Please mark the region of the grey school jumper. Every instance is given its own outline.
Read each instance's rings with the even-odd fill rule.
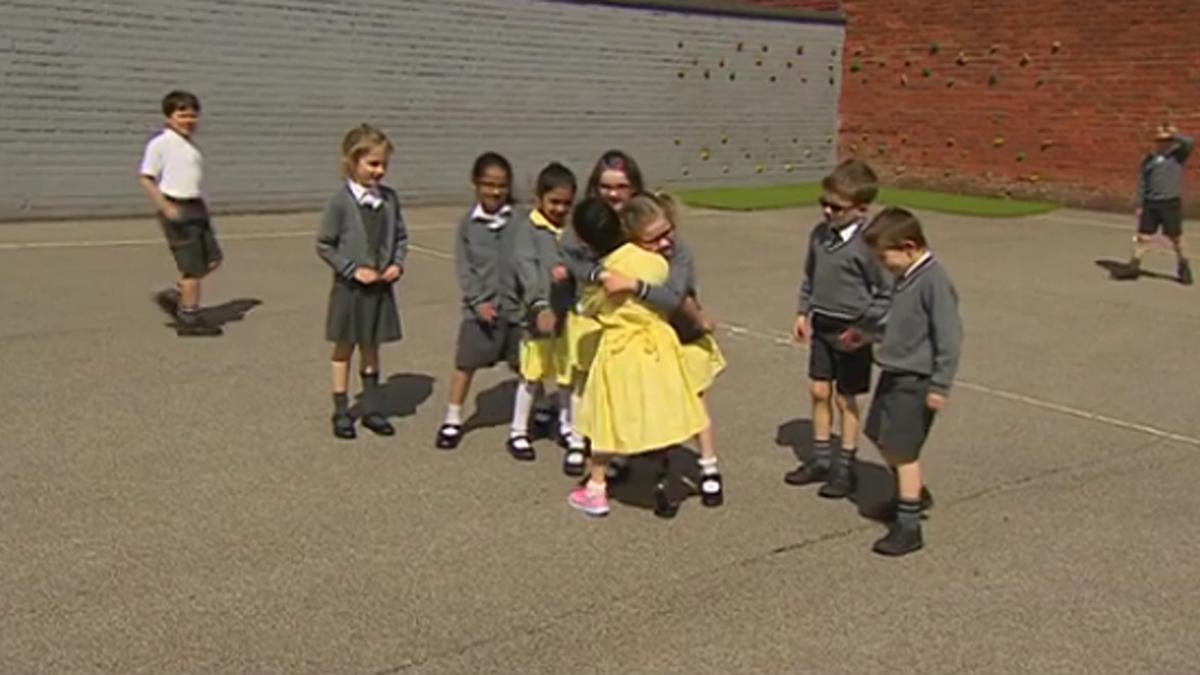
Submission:
[[[515,250],[515,266],[517,283],[526,309],[538,310],[547,306],[551,307],[556,315],[562,316],[568,311],[575,300],[573,287],[568,283],[553,283],[553,268],[566,263],[560,245],[560,237],[566,237],[567,229],[557,235],[554,231],[533,224],[531,212],[509,224],[517,228]]]
[[[817,225],[812,231],[805,266],[805,275],[799,293],[798,313],[804,315],[815,313],[849,322],[861,322],[869,325],[878,323],[887,312],[891,293],[889,276],[879,263],[875,254],[862,238],[868,224],[862,221],[847,242],[843,241],[838,231],[826,222]]]
[[[474,206],[459,223],[455,243],[455,257],[457,277],[462,293],[463,316],[467,319],[479,319],[478,306],[488,302],[492,303],[500,317],[513,324],[521,323],[520,291],[514,267],[515,248],[523,214],[514,211],[503,228],[491,229],[487,222],[473,219]]]
[[[1183,165],[1187,160],[1194,146],[1194,141],[1186,136],[1178,135],[1164,153],[1152,153],[1144,159],[1140,169],[1137,202],[1138,207],[1148,201],[1167,201],[1181,198]]]
[[[650,285],[639,283],[637,296],[666,315],[670,315],[677,311],[687,295],[695,292],[696,285],[694,259],[689,248],[676,238],[671,254],[668,258],[670,276],[664,285]],[[597,259],[587,246],[580,241],[571,228],[567,228],[561,239],[563,261],[578,287],[595,282],[602,269]]]
[[[875,352],[875,360],[883,370],[929,376],[931,390],[944,395],[948,393],[953,383],[958,366],[963,335],[958,309],[958,296],[949,276],[931,253],[896,281],[890,308],[886,314],[883,337]]]

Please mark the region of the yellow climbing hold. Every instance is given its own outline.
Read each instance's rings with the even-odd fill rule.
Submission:
[[[756,173],[760,174],[764,173],[766,167],[762,164],[758,164],[755,168]]]
[[[700,151],[700,156],[703,161],[707,161],[711,155],[709,148],[702,148]]]
[[[1005,138],[997,136],[992,140],[993,147],[997,148],[1002,147],[1005,143]]]
[[[673,140],[674,145],[679,146],[681,145],[682,141],[683,140],[679,137],[675,137]]]

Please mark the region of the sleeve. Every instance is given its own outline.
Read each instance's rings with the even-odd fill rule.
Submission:
[[[408,234],[407,225],[403,215],[403,211],[398,197],[394,192],[392,193],[395,212],[395,245],[392,263],[403,269],[407,257],[408,249]]]
[[[549,272],[545,270],[543,260],[546,236],[528,221],[510,224],[518,228],[514,245],[514,265],[523,303],[530,308],[539,308],[549,303]]]
[[[318,255],[340,276],[347,279],[352,279],[357,265],[349,256],[338,250],[344,221],[338,202],[335,198],[329,202],[323,214],[318,230],[316,248]]]
[[[670,315],[680,307],[688,293],[690,282],[694,275],[694,260],[689,249],[681,243],[677,243],[673,254],[669,261],[668,277],[665,284],[655,285],[639,283],[638,296],[656,309]]]
[[[465,218],[460,223],[456,235],[455,253],[456,273],[464,301],[469,307],[474,308],[481,304],[490,300],[491,296],[483,287],[477,275],[471,266],[469,256],[469,249],[467,237],[467,229],[471,221]]]
[[[894,286],[894,280],[873,255],[867,255],[862,262],[863,272],[872,292],[871,301],[859,321],[859,327],[865,334],[878,336],[882,334],[887,315],[891,305],[891,299]]]
[[[163,169],[163,160],[162,145],[159,141],[161,135],[151,140],[147,145],[145,149],[142,161],[139,168],[139,175],[153,178],[156,182],[160,180]]]
[[[948,278],[941,277],[938,283],[930,285],[927,300],[930,319],[930,335],[933,351],[933,367],[930,381],[932,391],[944,395],[948,394],[955,378],[959,363],[963,334],[958,307],[958,296]]]
[[[1146,176],[1146,162],[1145,161],[1139,166],[1138,181],[1135,203],[1138,209],[1142,208],[1145,197],[1145,193],[1147,185]]]
[[[798,315],[807,315],[810,311],[811,307],[812,285],[815,263],[815,244],[817,236],[817,228],[814,229],[810,236],[808,249],[804,267],[804,276],[801,283],[798,300],[797,311]]]
[[[1185,163],[1188,159],[1194,147],[1194,141],[1191,137],[1185,136],[1181,134],[1177,134],[1175,139],[1176,145],[1173,154],[1180,163]]]
[[[563,263],[573,278],[580,284],[594,283],[602,268],[595,259],[590,250],[584,243],[580,241],[572,228],[568,228],[562,235],[561,244]]]

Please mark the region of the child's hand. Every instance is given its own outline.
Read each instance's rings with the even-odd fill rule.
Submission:
[[[700,327],[707,333],[710,334],[715,333],[717,328],[717,324],[705,315],[699,323]]]
[[[373,284],[379,280],[379,273],[373,268],[366,266],[359,266],[354,273],[354,279],[360,283],[366,285]]]
[[[807,341],[809,337],[809,331],[807,323],[807,317],[802,314],[796,317],[792,330],[792,336],[794,340],[799,343],[803,343]]]
[[[556,318],[552,310],[548,309],[543,309],[537,313],[535,320],[536,328],[539,333],[543,335],[552,334],[555,328]]]
[[[170,202],[165,202],[161,209],[162,214],[167,220],[174,221],[178,221],[181,217],[181,209],[176,205]]]
[[[838,337],[839,346],[843,351],[850,352],[856,351],[863,347],[867,342],[865,336],[856,328],[851,327],[843,331]]]
[[[556,283],[564,283],[569,280],[569,273],[564,265],[557,265],[552,270],[552,280]]]
[[[606,294],[610,296],[626,293],[634,293],[637,289],[637,284],[635,280],[613,272],[606,272],[601,275],[600,280]]]
[[[392,283],[398,280],[403,275],[403,269],[399,266],[394,264],[387,267],[382,274],[381,279],[387,283]]]
[[[496,322],[497,312],[493,304],[489,302],[483,302],[476,309],[477,314],[482,322],[487,325],[492,325]]]
[[[945,406],[946,398],[944,395],[936,393],[929,393],[926,400],[926,404],[929,409],[935,411],[939,411]]]

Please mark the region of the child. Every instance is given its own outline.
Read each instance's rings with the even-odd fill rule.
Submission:
[[[890,208],[880,213],[865,232],[866,241],[896,280],[882,339],[874,353],[882,372],[866,423],[865,434],[874,442],[897,477],[898,502],[889,509],[893,518],[887,535],[874,543],[874,552],[898,557],[920,549],[923,544],[920,521],[921,511],[933,502],[923,485],[919,456],[937,412],[943,408],[958,366],[962,336],[957,294],[950,278],[929,249],[918,219],[904,209]]]
[[[668,281],[662,285],[649,285],[611,271],[603,271],[599,276],[606,294],[613,295],[632,293],[667,316],[681,343],[685,364],[698,388],[697,392],[707,412],[706,393],[726,364],[712,333],[716,327],[703,312],[697,301],[696,278],[691,253],[676,236],[677,208],[673,199],[663,194],[655,194],[656,198],[663,208],[670,228],[659,233],[646,228],[654,222],[646,218],[632,218],[630,234],[635,244],[664,256],[669,264]],[[699,435],[701,480],[699,488],[702,503],[710,508],[723,504],[723,480],[719,470],[711,422]]]
[[[457,340],[455,363],[447,411],[435,441],[437,448],[454,449],[460,444],[463,431],[462,410],[475,371],[504,361],[515,371],[518,366],[518,348],[521,318],[513,265],[517,228],[510,225],[514,215],[511,203],[512,167],[506,158],[494,152],[486,152],[476,159],[472,171],[477,201],[460,223],[456,238],[456,265],[458,280],[462,291],[463,315]]]
[[[571,289],[566,286],[567,274],[562,264],[559,243],[573,203],[576,189],[575,175],[567,168],[556,162],[544,168],[538,176],[536,186],[536,206],[522,223],[512,225],[519,228],[518,236],[516,271],[525,304],[533,315],[520,348],[520,372],[522,380],[516,394],[508,450],[518,460],[534,460],[535,454],[529,435],[529,421],[536,394],[552,385],[558,386],[559,410],[558,438],[565,439],[573,432],[570,416],[570,378],[566,366],[565,342],[562,337],[562,326],[573,299]],[[581,452],[574,458],[569,451],[564,458],[564,471],[570,475],[581,475],[584,459]]]
[[[855,458],[860,416],[858,397],[870,389],[871,355],[868,347],[843,350],[838,342],[841,334],[859,325],[875,325],[888,308],[890,283],[871,250],[863,240],[867,212],[878,191],[878,180],[871,167],[857,160],[846,160],[824,179],[821,203],[826,220],[815,227],[811,235],[793,334],[797,341],[810,340],[809,374],[811,385],[814,456],[784,477],[787,483],[798,486],[821,482],[820,496],[833,499],[848,497],[856,488]],[[835,464],[831,445],[834,387],[836,383],[836,403],[841,416],[841,448]]]
[[[587,197],[607,202],[618,214],[633,196],[645,191],[642,174],[636,162],[627,154],[619,150],[609,150],[598,160],[588,180]],[[583,316],[573,309],[568,313],[564,335],[566,343],[567,363],[572,390],[571,399],[572,412],[578,409],[600,327],[592,318]],[[563,261],[570,278],[567,283],[577,302],[588,284],[596,283],[602,268],[598,262],[599,256],[580,240],[574,228],[568,228],[563,234],[561,242]],[[566,439],[567,453],[565,460],[570,460],[569,475],[582,474],[587,447],[585,439],[576,431]]]
[[[317,253],[335,272],[327,310],[326,339],[335,344],[331,360],[334,413],[332,419],[334,437],[352,440],[356,435],[353,417],[349,413],[348,393],[350,361],[357,344],[361,360],[363,426],[381,436],[392,436],[396,432],[379,408],[379,344],[401,339],[401,328],[392,285],[403,275],[407,246],[407,231],[396,192],[382,183],[394,146],[383,132],[365,123],[346,132],[342,145],[342,169],[346,182],[333,196],[326,207],[317,238]]]
[[[684,364],[679,340],[663,316],[635,297],[627,295],[609,298],[593,286],[580,307],[602,326],[585,387],[577,421],[580,431],[593,441],[590,481],[571,492],[569,503],[574,508],[594,517],[608,514],[606,468],[610,455],[634,455],[672,447],[700,433],[709,422],[696,394],[697,387]],[[605,268],[653,284],[665,284],[669,268],[663,257],[631,243],[622,243],[624,236],[615,211],[600,199],[588,198],[574,212],[574,225],[581,239],[600,255]],[[626,222],[647,233],[646,239],[670,228],[663,206],[651,196],[643,195],[632,198],[626,208]],[[662,481],[656,490],[656,511],[669,514],[671,508]]]
[[[219,326],[208,323],[199,312],[201,280],[218,267],[223,257],[211,224],[202,191],[203,163],[201,154],[193,139],[197,128],[201,107],[198,98],[190,92],[176,90],[167,94],[162,101],[162,110],[166,118],[165,127],[148,142],[140,168],[139,182],[157,212],[161,226],[181,276],[177,289],[161,290],[154,295],[155,303],[177,322],[177,335],[182,336],[218,336],[223,332]]]
[[[1149,240],[1160,231],[1170,240],[1177,257],[1177,273],[1179,282],[1190,286],[1194,281],[1190,264],[1186,256],[1182,238],[1182,206],[1181,202],[1183,166],[1194,147],[1193,139],[1183,136],[1173,125],[1161,125],[1155,133],[1156,148],[1143,161],[1140,167],[1136,214],[1139,220],[1131,258],[1127,266],[1115,273],[1116,278],[1126,280],[1136,279],[1140,274],[1140,264]]]

